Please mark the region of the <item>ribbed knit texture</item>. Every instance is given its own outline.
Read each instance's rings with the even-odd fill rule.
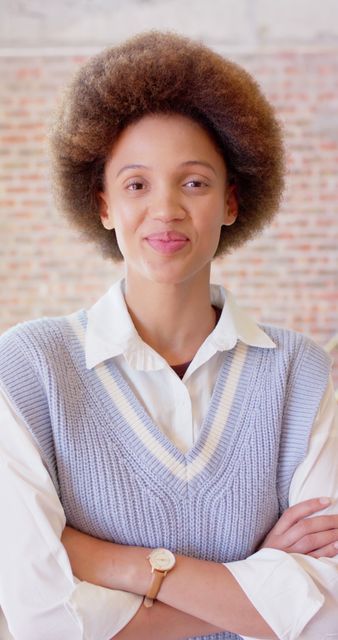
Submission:
[[[225,357],[199,437],[193,448],[184,454],[157,428],[139,402],[111,359],[89,370],[85,366],[84,343],[87,316],[83,310],[69,316],[56,318],[43,318],[18,325],[0,337],[0,382],[35,438],[62,502],[69,525],[100,538],[123,544],[151,547],[164,546],[175,552],[218,562],[240,560],[251,554],[287,506],[290,482],[295,469],[305,456],[311,428],[328,381],[330,362],[324,351],[310,340],[297,333],[270,327],[263,327],[276,344],[276,349],[249,347],[240,342]],[[210,640],[234,640],[240,636],[226,632],[206,637]]]

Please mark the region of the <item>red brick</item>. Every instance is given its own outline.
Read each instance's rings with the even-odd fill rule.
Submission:
[[[236,293],[239,300],[257,320],[297,329],[324,345],[338,329],[338,195],[337,182],[338,164],[336,123],[325,115],[338,112],[337,49],[327,51],[296,53],[285,51],[232,56],[254,74],[281,117],[286,136],[288,173],[286,193],[280,213],[270,228],[238,251],[213,265],[214,277]],[[1,310],[0,331],[20,321],[43,315],[60,315],[90,304],[122,273],[122,267],[103,260],[91,246],[80,242],[79,237],[53,209],[51,201],[45,135],[50,114],[59,100],[61,87],[86,57],[82,56],[0,59],[2,82],[1,109],[6,130],[1,132],[1,216],[0,306]],[[334,354],[336,383],[338,387],[338,348]]]

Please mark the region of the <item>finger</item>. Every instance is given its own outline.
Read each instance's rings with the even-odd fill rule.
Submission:
[[[298,522],[284,534],[285,540],[288,544],[292,544],[305,536],[313,533],[324,532],[331,530],[338,529],[338,515],[330,515],[328,516],[317,516],[310,518],[306,518]]]
[[[283,547],[290,547],[301,540],[305,537],[311,534],[323,533],[338,529],[338,515],[331,515],[327,516],[317,516],[310,518],[306,518],[298,522],[294,525],[281,536]]]
[[[307,554],[317,551],[333,544],[338,541],[338,529],[333,529],[331,530],[318,532],[320,533],[309,534],[298,540],[294,544],[287,547],[286,551],[289,552]],[[336,553],[338,553],[338,549],[336,549]]]
[[[330,558],[335,557],[338,553],[338,542],[332,544],[330,544],[308,554],[309,555],[315,558],[325,557]]]
[[[331,499],[326,497],[321,497],[304,501],[290,507],[284,512],[275,526],[274,530],[277,535],[281,535],[297,522],[327,507],[331,504]]]
[[[283,550],[290,551],[298,551],[302,553],[307,553],[323,546],[330,542],[338,529],[338,514],[334,515],[322,516],[315,516],[311,518],[306,518],[300,521],[291,527],[287,531],[280,535],[276,534],[276,526],[270,533],[264,541],[261,547],[269,546]],[[316,547],[309,545],[305,546],[304,542],[309,536],[314,534],[321,535],[322,537]],[[295,545],[301,541],[302,547],[295,547]]]

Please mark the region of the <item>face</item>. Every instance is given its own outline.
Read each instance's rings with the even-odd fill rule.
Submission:
[[[237,202],[233,188],[228,186],[226,167],[223,159],[211,137],[198,123],[183,115],[146,115],[123,131],[114,146],[105,166],[104,191],[99,194],[101,220],[106,229],[115,229],[119,247],[124,258],[127,278],[140,282],[148,280],[165,283],[177,284],[188,279],[209,275],[211,261],[217,249],[222,225],[230,225],[235,221],[237,213]]]

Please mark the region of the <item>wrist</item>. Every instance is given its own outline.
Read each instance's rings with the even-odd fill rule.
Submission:
[[[157,597],[164,579],[170,571],[175,567],[176,559],[173,553],[167,549],[163,548],[155,548],[147,557],[151,571],[151,577],[144,601],[145,607],[149,608],[153,605],[154,601]]]
[[[122,545],[115,545],[112,570],[112,580],[115,584],[111,587],[141,595],[145,595],[149,582],[149,562],[147,558],[151,550],[147,548]]]

